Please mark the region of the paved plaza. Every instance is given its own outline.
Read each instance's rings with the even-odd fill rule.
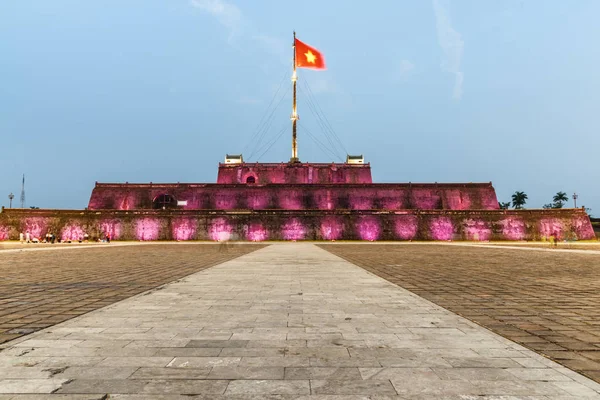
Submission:
[[[249,252],[171,283],[6,343],[0,357],[0,400],[25,399],[302,399],[310,397],[317,399],[494,399],[499,400],[600,399],[599,384],[381,278],[310,243],[280,243]],[[123,248],[136,256],[122,262],[108,255],[113,249],[84,249],[72,252],[50,251],[35,253],[64,260],[70,254],[88,255],[88,261],[121,262],[137,266],[148,262],[157,271],[195,262],[202,263],[204,245],[165,244]],[[392,251],[374,247],[372,258]],[[427,257],[417,260],[427,266]],[[1,254],[1,265],[9,254]]]
[[[554,249],[554,248],[562,250],[585,250],[600,252],[600,243],[597,241],[560,241],[555,245],[549,241],[533,242],[502,242],[498,241],[496,242],[488,242],[485,246],[498,247],[516,247],[521,248],[525,247],[543,249]],[[480,245],[476,243],[465,243],[467,244]]]
[[[525,249],[492,249],[488,246],[476,247],[469,245],[377,245],[350,244],[342,246],[327,245],[323,247],[370,271],[423,297],[544,355],[599,382],[600,378],[600,251],[576,250],[559,251],[546,248],[542,250]]]
[[[49,245],[30,244],[22,245],[13,243],[0,253],[0,344],[89,312],[183,277],[257,249],[263,245],[245,244],[226,245],[210,244],[193,245],[181,244],[155,244],[148,246],[132,243],[104,245],[93,244]]]

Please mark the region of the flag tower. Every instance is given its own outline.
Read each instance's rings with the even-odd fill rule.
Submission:
[[[293,34],[294,38],[293,47],[293,72],[292,76],[293,90],[293,100],[291,120],[292,120],[292,156],[290,159],[290,163],[295,163],[300,162],[298,157],[297,150],[297,122],[298,118],[297,111],[297,84],[296,61],[296,33],[294,30]]]
[[[324,58],[321,52],[315,48],[304,43],[297,39],[295,31],[294,30],[293,57],[293,72],[292,76],[293,90],[293,100],[291,120],[292,120],[292,156],[290,159],[290,163],[296,163],[300,162],[297,150],[297,122],[298,118],[297,109],[297,68],[306,68],[318,70],[325,70],[326,68]]]

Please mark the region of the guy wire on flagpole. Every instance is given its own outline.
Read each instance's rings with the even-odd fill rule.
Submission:
[[[293,87],[293,103],[291,119],[292,121],[292,156],[289,163],[294,163],[299,162],[297,151],[297,124],[298,114],[297,116],[296,89],[297,78],[296,67],[296,33],[294,30],[293,34],[294,38],[293,47],[293,73],[292,77]]]

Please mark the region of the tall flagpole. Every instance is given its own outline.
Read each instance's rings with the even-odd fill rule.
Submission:
[[[298,117],[297,113],[296,92],[297,75],[296,72],[296,51],[295,44],[296,34],[294,30],[293,57],[293,73],[292,77],[293,87],[293,105],[291,118],[292,122],[292,156],[289,163],[299,162],[297,151],[297,121]]]

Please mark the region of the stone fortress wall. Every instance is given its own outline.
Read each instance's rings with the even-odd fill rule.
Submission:
[[[248,183],[248,178],[258,184],[325,184],[329,183],[340,184],[371,184],[372,180],[370,164],[326,163],[298,163],[251,163],[231,164],[219,163],[217,179],[217,184],[231,184]]]
[[[88,206],[90,210],[106,209],[127,210],[161,208],[154,205],[155,199],[162,195],[167,195],[178,201],[184,201],[185,205],[176,207],[185,210],[231,210],[238,209],[261,210],[265,209],[292,210],[335,210],[340,209],[361,210],[448,209],[446,210],[495,209],[499,208],[494,188],[490,183],[476,184],[316,184],[269,184],[265,185],[251,184],[123,184],[97,183],[93,190]]]
[[[49,231],[64,240],[78,240],[86,233],[91,237],[102,237],[109,233],[114,240],[247,240],[253,241],[276,240],[399,240],[540,240],[556,231],[564,239],[595,239],[588,215],[581,209],[545,210],[464,210],[344,211],[302,210],[291,211],[213,210],[192,211],[178,210],[141,210],[129,211],[107,210],[39,210],[3,209],[0,215],[0,240],[18,239],[19,233],[29,231],[33,237],[42,237]]]
[[[258,163],[239,163],[234,165],[220,163],[217,183],[207,184],[166,183],[162,184],[96,183],[86,210],[43,210],[3,209],[0,215],[0,240],[17,239],[22,231],[40,239],[50,232],[65,240],[80,240],[85,233],[91,238],[109,235],[116,240],[352,240],[539,240],[556,232],[564,239],[595,239],[589,216],[581,209],[547,210],[500,210],[492,183],[388,183],[372,184],[370,164]]]

